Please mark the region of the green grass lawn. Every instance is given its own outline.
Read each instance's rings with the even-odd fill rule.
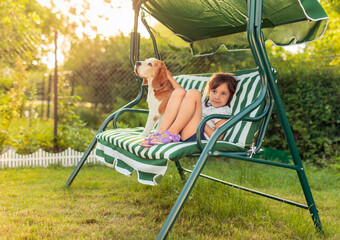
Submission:
[[[91,165],[84,166],[69,189],[62,189],[74,168],[64,168],[57,166],[46,168],[8,169],[0,170],[0,239],[155,239],[179,194],[183,185],[176,171],[174,164],[170,164],[168,171],[160,184],[155,187],[143,185],[136,181],[136,174],[129,178],[105,166]],[[324,229],[325,235],[316,233],[309,211],[251,194],[201,178],[198,181],[167,238],[170,239],[340,239],[340,173],[329,169],[318,169],[307,165],[306,172]],[[205,172],[234,183],[239,184],[305,204],[304,197],[295,171],[288,170],[242,162],[215,159],[206,163]],[[195,163],[190,159],[184,159],[185,165],[189,166]]]

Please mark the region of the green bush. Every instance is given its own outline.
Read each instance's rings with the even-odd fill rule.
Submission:
[[[128,101],[121,97],[117,97],[115,101],[117,102],[112,108],[111,113],[104,113],[100,108],[94,109],[96,108],[79,107],[74,110],[74,113],[79,116],[79,120],[85,124],[84,127],[93,130],[98,130],[106,118],[111,114],[120,109],[120,108],[128,103]],[[144,126],[148,115],[139,113],[124,113],[118,118],[117,125],[120,127],[131,127]],[[142,100],[133,108],[140,109],[148,109],[147,102]],[[113,125],[110,123],[109,128]]]
[[[95,130],[99,129],[100,125],[101,125],[105,118],[104,114],[97,109],[97,110],[92,108],[82,107],[75,109],[75,113],[79,116],[80,120],[84,122],[86,128],[95,129]]]
[[[340,116],[339,111],[340,107],[339,100],[340,92],[339,75],[335,68],[328,67],[324,67],[318,62],[312,60],[306,61],[300,57],[297,56],[274,66],[278,69],[279,75],[278,86],[282,97],[289,122],[290,122],[294,137],[301,156],[304,161],[320,165],[327,165],[335,163],[336,156],[339,155],[339,131]],[[275,110],[268,131],[266,141],[266,145],[280,149],[287,149],[288,147]]]
[[[7,66],[0,62],[0,152],[9,138],[9,129],[11,124],[13,120],[20,117],[23,113],[22,108],[25,101],[25,97],[24,93],[27,87],[26,82],[26,74],[23,62],[18,60],[14,69],[8,70]]]
[[[4,144],[14,147],[19,154],[29,154],[34,152],[41,148],[42,149],[48,152],[53,152],[54,148],[54,125],[52,120],[43,120],[39,119],[29,122],[25,119],[14,119],[9,130],[9,137]],[[59,126],[57,139],[58,141],[58,150],[62,151],[70,147],[81,152],[85,151],[88,146],[95,135],[95,132],[87,128],[80,122],[76,127],[75,125],[69,126]]]
[[[64,78],[60,77],[59,82],[58,111],[58,126],[57,137],[54,136],[54,120],[45,120],[39,119],[37,107],[34,103],[36,99],[36,90],[33,86],[30,91],[30,95],[26,101],[25,105],[21,111],[24,113],[20,119],[17,113],[16,118],[9,118],[8,125],[7,137],[0,141],[0,145],[9,145],[13,147],[21,154],[28,154],[36,151],[41,148],[49,152],[62,151],[70,147],[78,151],[85,151],[95,134],[95,132],[91,131],[75,112],[76,106],[80,99],[79,97],[71,95],[71,89],[66,83]]]

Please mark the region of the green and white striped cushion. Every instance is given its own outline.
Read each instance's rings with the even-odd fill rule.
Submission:
[[[168,160],[177,160],[185,156],[201,152],[195,142],[183,143],[174,143],[164,144],[147,148],[140,147],[139,144],[144,138],[140,136],[144,128],[140,127],[138,128],[115,129],[105,131],[97,135],[98,144],[97,142],[96,155],[99,160],[116,168],[116,170],[126,175],[131,175],[136,170],[138,174],[138,180],[142,183],[152,185],[156,185],[164,174],[166,170]],[[261,86],[261,81],[257,70],[246,70],[248,71],[236,72],[235,76],[238,82],[236,92],[231,102],[232,114],[233,116],[255,100],[259,93]],[[231,152],[248,150],[259,127],[260,122],[249,122],[241,121],[227,132],[224,140],[219,140],[214,148],[217,150]],[[211,75],[181,75],[174,78],[187,90],[194,88],[202,92],[207,82]],[[263,108],[265,103],[263,103],[249,115],[252,116],[257,116]]]
[[[139,143],[144,139],[141,135],[143,128],[112,129],[101,133],[97,135],[98,141],[107,146],[115,146],[126,151],[131,153],[134,155],[143,159],[156,159],[177,160],[185,156],[195,153],[199,152],[196,142],[179,143],[175,143],[163,144],[146,148],[139,146]],[[240,147],[236,144],[228,142],[219,139],[214,149],[224,151],[227,149],[229,151],[244,151],[244,148]],[[207,143],[206,139],[203,144]],[[105,144],[109,143],[110,145]]]
[[[167,169],[168,160],[164,159],[160,159],[154,160],[141,158],[128,151],[124,149],[114,145],[107,141],[100,139],[98,139],[95,152],[97,159],[105,164],[110,167],[114,167],[117,171],[127,176],[129,176],[136,170],[139,182],[149,185],[157,185],[160,181],[164,175]]]
[[[95,152],[97,159],[102,162],[111,167],[114,167],[119,172],[129,176],[136,170],[139,182],[150,185],[157,185],[166,172],[167,166],[169,160],[177,160],[188,155],[199,152],[196,142],[180,143],[174,143],[164,144],[147,148],[140,147],[139,144],[144,138],[140,136],[144,128],[138,127],[140,128],[131,128],[107,130],[97,135],[97,140],[98,140]],[[245,149],[240,147],[235,144],[220,140],[216,143],[215,150],[244,151]],[[204,145],[208,142],[207,141],[203,141]]]
[[[232,115],[236,115],[238,113],[247,106],[251,104],[257,97],[261,89],[261,80],[260,76],[257,71],[252,73],[244,74],[238,76],[237,79],[239,79],[236,92],[230,104],[232,111]],[[260,121],[254,122],[245,121],[241,121],[235,125],[235,126],[228,130],[224,139],[229,142],[233,142],[243,147],[250,147],[253,141],[253,139],[260,126],[261,122]],[[250,117],[254,117],[259,115],[262,111],[265,106],[265,102],[264,102],[249,114]]]

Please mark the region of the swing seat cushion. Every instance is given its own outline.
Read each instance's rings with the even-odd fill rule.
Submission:
[[[138,177],[138,181],[144,184],[153,185],[157,185],[166,172],[168,164],[168,160],[177,160],[185,156],[200,152],[196,142],[180,143],[171,143],[154,146],[147,148],[140,147],[139,144],[144,138],[140,136],[144,128],[130,128],[126,129],[115,129],[106,131],[97,135],[96,158],[108,166],[113,167],[119,172],[128,176],[129,176],[136,170]],[[215,149],[225,151],[227,148],[230,151],[245,151],[245,149],[231,143],[222,140],[217,142]],[[208,142],[204,140],[203,142],[204,146]]]
[[[167,166],[169,160],[174,161],[193,154],[201,152],[196,142],[186,142],[162,144],[148,148],[144,148],[138,145],[145,139],[141,135],[143,127],[129,128],[107,130],[98,134],[96,152],[97,159],[110,166],[115,167],[117,171],[129,176],[136,170],[138,175],[138,180],[145,184],[156,185],[165,173]],[[262,120],[253,122],[245,121],[240,121],[227,131],[223,140],[218,140],[214,149],[225,152],[233,152],[248,151],[255,136],[259,129]],[[238,82],[236,92],[231,102],[232,115],[235,115],[255,100],[260,92],[261,84],[261,80],[257,70],[248,70],[235,73],[235,77]],[[173,78],[187,90],[194,88],[202,92],[207,81],[212,75],[182,75]],[[267,101],[263,101],[263,103],[250,113],[250,117],[255,117],[262,113],[262,111]],[[205,145],[209,141],[205,140],[201,142]]]
[[[141,135],[143,128],[140,127],[136,128],[112,129],[101,133],[97,135],[97,140],[102,144],[108,147],[114,147],[120,151],[125,154],[127,152],[131,153],[143,159],[152,160],[159,160],[163,159],[170,160],[177,160],[181,158],[191,154],[200,152],[196,141],[192,142],[186,142],[170,143],[152,146],[149,148],[145,148],[138,145],[145,139]],[[214,149],[222,151],[234,152],[237,151],[245,151],[246,149],[237,145],[237,144],[228,142],[223,140],[219,140],[216,145]],[[208,141],[203,139],[202,143],[205,145]]]

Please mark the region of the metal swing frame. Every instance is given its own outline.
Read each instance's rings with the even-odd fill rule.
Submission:
[[[294,164],[286,164],[253,158],[247,153],[240,153],[222,152],[214,150],[214,146],[219,136],[232,126],[242,119],[247,119],[246,115],[258,106],[257,100],[246,108],[250,110],[237,115],[215,131],[210,140],[205,146],[198,144],[202,151],[200,154],[194,154],[199,157],[193,170],[183,169],[178,161],[174,161],[183,180],[184,178],[184,171],[189,172],[190,175],[183,188],[172,209],[157,238],[158,239],[165,239],[172,227],[184,204],[195,184],[199,176],[230,186],[285,203],[309,210],[314,224],[317,231],[322,232],[322,227],[320,219],[304,169],[293,135],[279,92],[266,51],[265,44],[261,29],[263,0],[248,0],[247,34],[252,53],[254,59],[261,77],[262,85],[269,90],[270,96],[272,102],[267,110],[270,116],[274,104],[275,105],[289,148]],[[306,200],[306,205],[294,202],[234,184],[202,174],[201,173],[209,156],[219,156],[284,168],[290,169],[296,171]],[[141,5],[148,0],[133,0],[133,8],[135,12],[134,23],[134,30],[131,34],[130,51],[130,60],[132,67],[139,59],[139,43],[140,35],[138,32],[138,19]],[[108,117],[99,129],[98,133],[103,132],[110,122],[116,127],[116,121],[119,115],[124,112],[131,112],[148,113],[147,110],[132,109],[131,107],[137,104],[141,99],[144,91],[141,79],[136,76],[139,86],[139,92],[136,98]],[[97,143],[97,139],[94,138],[66,183],[66,187],[70,186]],[[146,21],[142,17],[142,21],[149,33],[152,39],[156,58],[161,59],[155,39]],[[258,138],[258,144],[255,152],[259,151],[259,147],[264,137],[268,125],[269,119],[266,119],[263,125]],[[259,99],[266,97],[266,88],[260,94]],[[206,121],[200,124],[197,131],[198,133]],[[200,142],[200,138],[198,134],[198,143]]]

